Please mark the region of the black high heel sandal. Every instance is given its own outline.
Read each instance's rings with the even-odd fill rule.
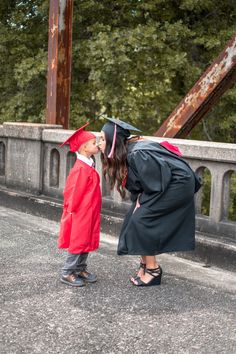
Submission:
[[[150,269],[146,268],[145,271],[146,273],[150,274],[153,278],[147,283],[143,282],[140,277],[138,277],[134,278],[134,281],[132,281],[133,285],[136,286],[143,286],[141,287],[147,286],[151,286],[160,285],[161,283],[162,272],[162,268],[160,266],[154,269]],[[137,283],[137,284],[135,283],[136,281]]]

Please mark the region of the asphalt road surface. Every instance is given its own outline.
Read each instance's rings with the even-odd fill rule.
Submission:
[[[213,354],[236,353],[236,274],[213,268],[206,268],[201,264],[192,262],[170,255],[160,255],[159,260],[164,272],[162,286],[136,288],[129,281],[129,276],[134,275],[138,262],[138,256],[116,256],[117,239],[102,233],[100,250],[90,253],[88,270],[97,274],[98,282],[82,288],[73,288],[59,282],[60,268],[64,261],[67,252],[57,249],[56,245],[59,223],[0,207],[1,317],[0,354],[23,353],[57,354],[96,353],[122,353],[191,354],[196,353]]]

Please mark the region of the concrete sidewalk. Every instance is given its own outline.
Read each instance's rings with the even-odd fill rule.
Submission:
[[[89,256],[89,269],[98,275],[98,282],[82,288],[71,288],[59,282],[59,271],[66,253],[58,250],[56,245],[59,223],[2,207],[0,207],[1,299],[1,337],[0,354],[23,353],[61,354],[90,353],[137,353],[176,354],[183,353],[236,354],[236,318],[235,311],[236,289],[236,274],[214,268],[206,268],[199,264],[169,255],[161,255],[159,259],[164,271],[163,282],[160,287],[136,288],[129,282],[129,277],[134,274],[138,261],[138,257],[125,256],[119,257],[116,254],[117,239],[103,234],[100,249]]]

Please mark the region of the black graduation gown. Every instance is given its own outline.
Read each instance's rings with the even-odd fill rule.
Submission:
[[[157,143],[152,141],[139,141],[129,144],[127,159],[128,165],[128,175],[126,185],[127,190],[131,193],[131,199],[133,203],[125,218],[120,234],[117,254],[122,255],[128,254],[132,255],[156,255],[161,253],[193,250],[195,245],[195,217],[194,194],[196,190],[200,187],[196,185],[196,176],[188,164],[184,160]],[[141,207],[134,211],[138,194]]]

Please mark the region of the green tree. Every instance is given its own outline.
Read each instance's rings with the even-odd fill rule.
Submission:
[[[123,0],[113,1],[103,0],[74,0],[72,84],[70,128],[76,128],[88,119],[92,120],[102,112],[128,120],[142,129],[144,134],[153,134],[194,84],[205,70],[219,54],[236,31],[236,9],[234,0],[226,0],[222,2],[215,0]],[[1,72],[0,89],[2,93],[0,97],[0,122],[7,120],[27,120],[37,122],[44,122],[46,99],[47,40],[48,20],[48,0],[9,1],[3,0],[0,6],[0,50]],[[191,133],[189,138],[230,142],[236,142],[235,129],[236,118],[235,113],[236,89],[232,88],[221,99],[219,103]],[[96,123],[93,129],[99,129],[102,123]]]
[[[233,1],[227,1],[223,3],[213,0],[202,1],[198,0],[178,1],[163,0],[155,1],[92,1],[81,1],[75,4],[74,35],[73,100],[72,106],[78,116],[72,114],[72,123],[82,116],[91,117],[104,111],[108,114],[125,118],[138,126],[147,134],[153,134],[157,128],[168,116],[204,71],[218,55],[235,32],[236,9]],[[190,137],[204,140],[235,141],[235,129],[231,129],[235,124],[235,101],[236,91],[232,89],[223,96],[220,102],[193,131]]]
[[[48,1],[42,1],[38,0],[30,1],[8,1],[2,0],[0,6],[0,63],[1,67],[0,74],[0,121],[22,121],[41,122],[45,121],[46,89],[47,48],[48,8]]]

